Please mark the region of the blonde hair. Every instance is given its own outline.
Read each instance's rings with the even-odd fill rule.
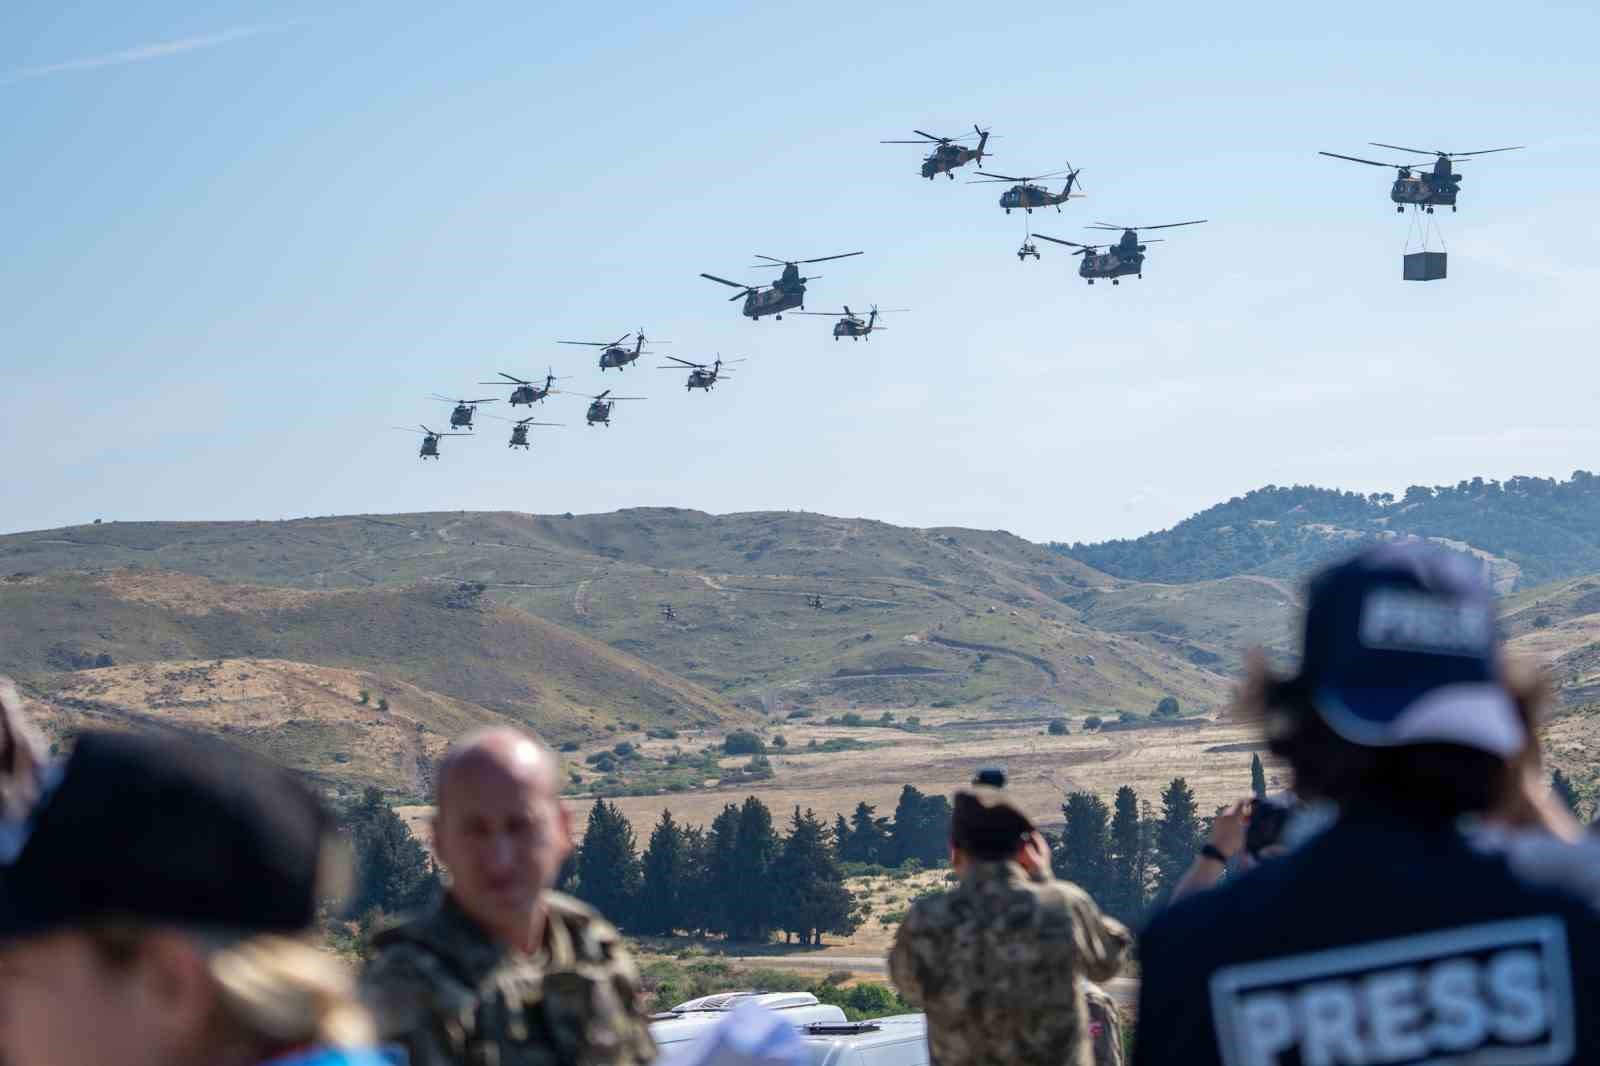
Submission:
[[[221,1007],[225,1020],[248,1037],[275,1045],[315,1044],[338,1047],[371,1045],[376,1033],[370,1015],[357,997],[354,982],[346,966],[304,940],[284,936],[260,935],[209,952],[209,971],[221,990]]]
[[[310,1044],[347,1048],[371,1045],[376,1035],[371,1016],[358,998],[353,977],[345,966],[307,941],[294,937],[264,934],[242,938],[179,929],[202,953],[220,996],[214,1023],[218,1043],[248,1045],[270,1049]],[[133,964],[153,927],[132,923],[107,923],[85,931],[106,965],[123,968]]]

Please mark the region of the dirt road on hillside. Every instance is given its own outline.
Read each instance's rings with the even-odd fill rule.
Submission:
[[[814,954],[786,954],[726,956],[728,962],[754,967],[768,967],[776,969],[833,970],[847,970],[858,973],[876,975],[887,975],[886,957],[879,955],[858,955],[830,954],[825,950]],[[1139,985],[1138,979],[1118,977],[1102,985],[1120,1004],[1133,1006],[1137,1004]]]

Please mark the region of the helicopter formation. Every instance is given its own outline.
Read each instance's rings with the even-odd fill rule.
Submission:
[[[918,173],[929,181],[942,173],[953,182],[956,169],[975,163],[977,176],[967,184],[1007,184],[997,203],[1007,215],[1019,209],[1028,217],[1037,209],[1062,206],[1084,196],[1079,170],[1068,162],[1065,169],[1028,176],[1005,175],[981,169],[992,133],[974,124],[972,133],[949,138],[914,129],[919,140],[883,140],[884,144],[917,144],[929,149]],[[864,255],[859,250],[805,259],[782,259],[759,254],[750,269],[780,269],[775,282],[745,283],[702,271],[700,277],[737,290],[728,301],[743,300],[742,315],[754,322],[769,316],[781,321],[785,312],[834,319],[832,338],[862,340],[887,327],[878,322],[882,315],[904,312],[905,308],[882,310],[874,303],[865,318],[844,304],[839,312],[804,310],[808,284],[821,277],[801,275],[800,267]],[[1389,195],[1399,212],[1409,206],[1430,216],[1439,205],[1456,210],[1462,176],[1453,169],[1457,163],[1484,155],[1524,149],[1514,146],[1459,152],[1418,149],[1371,141],[1372,146],[1415,155],[1434,155],[1433,163],[1393,163],[1324,151],[1320,155],[1397,171]],[[1092,286],[1097,279],[1118,285],[1123,277],[1142,278],[1148,247],[1167,238],[1141,238],[1141,231],[1173,229],[1206,223],[1206,218],[1152,225],[1123,225],[1097,221],[1084,227],[1098,232],[1121,233],[1114,243],[1078,242],[1027,230],[1016,257],[1042,259],[1034,238],[1071,248],[1080,259],[1077,274]],[[443,437],[473,435],[476,408],[499,398],[453,398],[434,393],[432,399],[452,405],[448,431],[436,431],[425,425],[393,428],[422,435],[419,458],[438,460]],[[642,327],[610,341],[560,340],[561,345],[599,348],[598,369],[624,371],[646,354],[647,335]],[[686,371],[685,390],[710,392],[716,384],[734,373],[724,368],[745,359],[723,359],[718,353],[711,364],[670,356],[658,369]],[[554,387],[559,378],[549,366],[542,384],[497,370],[498,380],[477,383],[511,388],[510,407],[530,407],[564,391]],[[610,426],[615,403],[644,400],[642,396],[619,396],[608,389],[586,396],[585,424]],[[530,449],[530,428],[564,425],[532,418],[505,419],[512,427],[508,448]],[[1059,193],[1039,183],[1065,177]]]

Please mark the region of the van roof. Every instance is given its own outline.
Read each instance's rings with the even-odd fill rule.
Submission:
[[[867,1052],[865,1061],[872,1062],[870,1052],[874,1049],[911,1043],[926,1045],[926,1015],[919,1013],[880,1018],[860,1023],[826,1023],[801,1027],[800,1033],[811,1054],[811,1062],[816,1066],[833,1066],[849,1051]]]

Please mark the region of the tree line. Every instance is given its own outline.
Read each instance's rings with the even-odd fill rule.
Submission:
[[[632,826],[615,805],[597,798],[570,868],[563,876],[563,888],[594,906],[626,932],[645,935],[720,935],[731,939],[763,941],[781,932],[788,941],[819,945],[824,934],[850,935],[861,921],[844,881],[846,864],[901,865],[912,859],[929,867],[946,859],[949,806],[944,796],[929,796],[906,784],[892,816],[879,816],[873,806],[859,802],[850,820],[840,816],[830,828],[811,811],[795,808],[781,834],[767,805],[752,795],[741,805],[727,804],[707,828],[682,824],[664,810],[641,853]]]

